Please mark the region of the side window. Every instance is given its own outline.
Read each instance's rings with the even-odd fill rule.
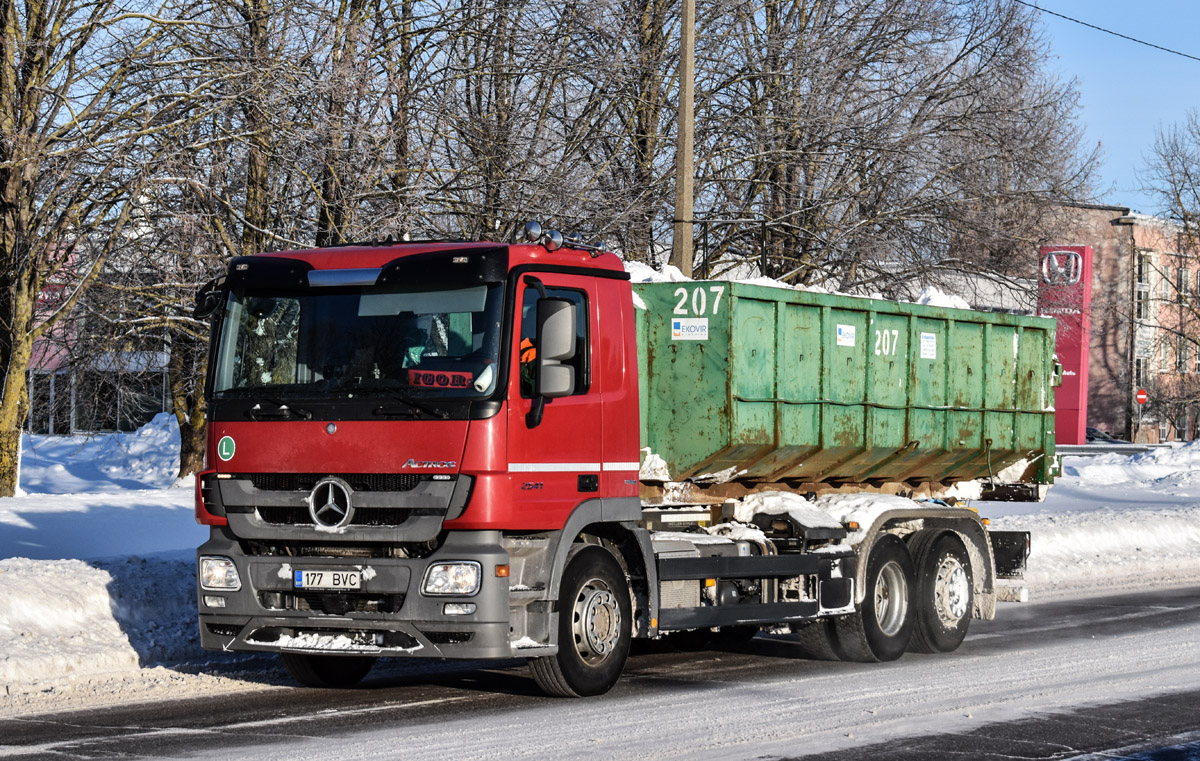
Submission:
[[[590,384],[589,342],[588,331],[589,321],[586,294],[579,290],[547,287],[547,297],[567,299],[576,306],[578,316],[576,338],[576,355],[569,364],[574,367],[576,379],[576,395],[587,394]],[[536,331],[536,305],[540,295],[535,288],[527,287],[524,292],[521,308],[520,355],[520,390],[522,398],[531,398],[533,394],[533,382],[536,363],[535,335]]]

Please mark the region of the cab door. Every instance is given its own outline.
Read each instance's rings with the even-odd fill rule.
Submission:
[[[594,278],[550,273],[531,273],[522,277],[518,285],[513,343],[510,353],[508,473],[518,520],[530,529],[560,529],[575,505],[598,495],[602,460],[600,385],[597,363],[592,363],[597,334]],[[536,370],[536,304],[541,295],[538,282],[548,298],[569,300],[576,312],[576,355],[565,363],[575,371],[574,394],[544,400],[540,422],[530,418],[534,405],[534,374]]]

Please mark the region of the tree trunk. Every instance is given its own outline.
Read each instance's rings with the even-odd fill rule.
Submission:
[[[32,340],[29,336],[29,328],[32,317],[32,300],[27,297],[23,281],[12,286],[8,297],[12,300],[3,341],[8,349],[2,387],[0,391],[0,497],[10,497],[15,495],[18,488],[21,438],[22,429],[28,409],[27,394],[27,371],[32,352]]]
[[[203,395],[204,382],[207,371],[207,347],[202,343],[186,337],[179,337],[173,342],[168,367],[168,375],[171,391],[174,413],[180,429],[180,461],[178,477],[185,478],[201,471],[205,465],[206,423],[206,402]]]

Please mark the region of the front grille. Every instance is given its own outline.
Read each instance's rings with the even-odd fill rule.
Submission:
[[[442,515],[444,511],[433,508],[356,508],[350,522],[351,526],[396,527],[403,525],[411,515]],[[313,521],[307,506],[260,506],[255,509],[259,520],[265,523],[279,525],[312,525]]]
[[[384,594],[325,592],[259,592],[259,599],[263,607],[274,610],[294,610],[309,611],[329,615],[344,615],[351,612],[362,613],[396,613],[402,608],[405,598],[404,594]]]
[[[236,637],[241,631],[241,625],[214,623],[209,623],[206,625],[209,632],[215,635],[226,637]]]
[[[268,542],[256,540],[247,540],[241,543],[243,554],[259,557],[306,557],[367,559],[374,558],[424,558],[432,554],[439,546],[437,541],[417,543],[362,543],[329,545],[300,542]]]
[[[332,475],[348,483],[354,491],[372,491],[401,492],[414,490],[424,480],[424,476],[413,474],[368,473],[364,474],[324,474],[259,473],[248,475],[255,489],[266,491],[294,491],[311,492],[319,480]]]
[[[473,638],[473,632],[438,631],[434,632],[422,631],[421,633],[432,643],[436,645],[449,644],[462,644],[470,642]]]
[[[287,627],[266,627],[254,631],[247,639],[252,643],[275,644],[283,637],[329,636],[347,639],[356,646],[362,648],[394,648],[410,650],[419,648],[421,644],[413,636],[401,631],[353,630],[316,628],[294,629]]]

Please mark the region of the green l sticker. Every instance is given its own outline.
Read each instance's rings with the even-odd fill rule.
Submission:
[[[236,447],[234,439],[227,435],[220,439],[217,446],[217,456],[223,461],[228,461],[234,456]]]

